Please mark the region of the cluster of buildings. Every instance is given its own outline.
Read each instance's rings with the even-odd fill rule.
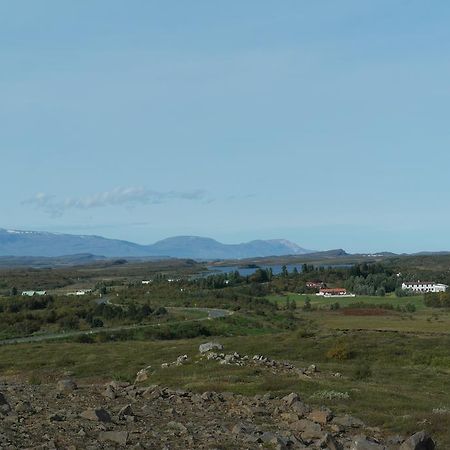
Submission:
[[[317,296],[330,297],[355,297],[355,294],[350,293],[344,288],[321,288],[317,294],[316,293]]]
[[[317,296],[330,297],[355,297],[355,294],[350,293],[344,288],[336,287],[338,288],[328,288],[324,282],[320,280],[314,280],[306,282],[306,287],[310,289],[318,289]]]
[[[449,286],[443,284],[430,281],[422,281],[406,281],[402,283],[402,290],[418,293],[431,293],[446,292]],[[327,288],[326,284],[319,280],[314,280],[306,282],[306,287],[312,289],[318,289],[316,295],[326,297],[355,297],[355,294],[350,293],[344,288]]]

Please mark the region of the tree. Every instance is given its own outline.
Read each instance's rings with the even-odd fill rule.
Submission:
[[[12,296],[16,296],[18,293],[18,291],[16,287],[15,286],[11,288],[10,295]]]

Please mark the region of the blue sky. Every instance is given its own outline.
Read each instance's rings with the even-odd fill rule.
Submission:
[[[385,0],[364,1],[193,1],[18,0],[0,3],[0,85],[1,227],[92,234],[147,243],[173,235],[190,234],[209,236],[228,243],[260,238],[288,238],[307,248],[322,249],[342,247],[350,251],[391,251],[450,250],[448,194],[450,190],[450,3],[445,1]]]

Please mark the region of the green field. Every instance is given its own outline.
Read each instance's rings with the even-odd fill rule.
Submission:
[[[341,298],[337,297],[327,298],[313,294],[301,294],[290,293],[283,295],[271,295],[267,297],[270,300],[281,305],[285,304],[287,299],[290,301],[295,301],[298,306],[300,307],[304,306],[306,299],[310,300],[312,306],[323,309],[328,309],[331,304],[338,302],[340,306],[345,307],[358,302],[366,303],[375,305],[390,304],[394,306],[405,306],[409,303],[414,305],[417,309],[417,310],[426,308],[423,301],[423,296],[396,297],[395,295],[387,295],[383,297],[377,296],[365,296],[345,297]]]

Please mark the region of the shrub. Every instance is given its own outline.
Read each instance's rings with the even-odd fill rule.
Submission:
[[[353,375],[353,379],[356,380],[364,380],[370,377],[371,377],[372,373],[370,366],[366,363],[362,363],[355,368]]]
[[[352,358],[353,357],[353,353],[350,349],[348,344],[341,342],[339,342],[329,349],[326,354],[327,358],[341,360],[347,360]]]

